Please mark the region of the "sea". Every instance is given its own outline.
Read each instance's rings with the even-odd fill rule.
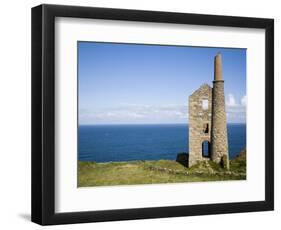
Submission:
[[[175,160],[178,153],[188,152],[188,125],[184,124],[142,124],[132,125],[127,124],[123,125],[80,125],[78,129],[78,159],[82,161],[111,162],[145,160],[158,160],[160,159]],[[233,159],[240,151],[246,147],[246,124],[228,124],[228,133],[229,155],[230,159]]]

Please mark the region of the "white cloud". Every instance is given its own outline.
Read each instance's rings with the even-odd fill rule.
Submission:
[[[245,122],[246,120],[246,95],[244,95],[241,99],[241,103],[237,103],[237,101],[233,94],[228,94],[227,98],[226,99],[226,108],[227,118],[228,122],[233,122],[231,123],[238,122],[236,123]]]
[[[244,95],[241,100],[241,104],[244,106],[248,105],[247,104],[247,99],[246,95]]]
[[[229,106],[236,106],[237,105],[236,102],[235,98],[233,94],[228,94],[226,101],[226,105]]]
[[[132,104],[122,103],[114,107],[97,110],[95,108],[89,109],[80,109],[79,114],[79,119],[80,123],[88,124],[101,123],[188,123],[188,104],[178,104],[156,105]],[[228,94],[226,97],[226,105],[227,121],[233,123],[238,123],[246,121],[246,94],[240,99],[235,98],[234,94]]]
[[[133,104],[123,103],[113,108],[106,108],[102,110],[96,111],[93,108],[92,111],[86,111],[81,108],[79,115],[79,119],[81,123],[175,123],[183,123],[187,122],[188,118],[187,111],[187,105],[179,105],[173,104],[167,105],[163,105],[155,106],[151,105]]]

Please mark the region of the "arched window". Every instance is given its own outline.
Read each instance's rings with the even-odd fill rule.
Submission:
[[[210,142],[208,141],[204,141],[202,144],[202,156],[205,157],[209,158],[210,156]]]

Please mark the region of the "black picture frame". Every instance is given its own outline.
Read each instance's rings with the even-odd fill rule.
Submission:
[[[65,224],[91,222],[124,220],[150,218],[156,218],[216,214],[274,210],[274,204],[274,19],[239,17],[193,14],[118,9],[53,5],[41,5],[32,8],[32,210],[32,221],[42,225]],[[129,209],[62,213],[55,213],[55,90],[55,29],[55,17],[62,17],[117,20],[162,23],[202,25],[265,29],[265,97],[265,200],[263,201],[193,205]]]

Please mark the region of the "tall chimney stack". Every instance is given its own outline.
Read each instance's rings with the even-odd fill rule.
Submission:
[[[214,79],[215,81],[222,80],[223,80],[222,77],[222,58],[220,53],[219,53],[215,56],[214,65]]]
[[[215,56],[214,65],[214,77],[212,93],[212,118],[211,141],[211,159],[216,162],[222,164],[225,168],[229,168],[228,140],[227,129],[226,113],[225,108],[224,83],[222,76],[222,58],[220,52]]]

